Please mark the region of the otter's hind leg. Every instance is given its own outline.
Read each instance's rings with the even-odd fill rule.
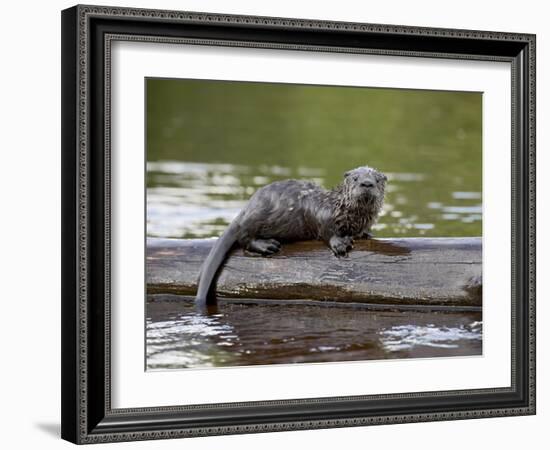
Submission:
[[[273,254],[279,251],[281,246],[280,242],[274,239],[251,239],[247,244],[245,248],[248,252],[259,254],[265,256]]]

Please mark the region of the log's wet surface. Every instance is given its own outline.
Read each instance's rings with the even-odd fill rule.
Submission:
[[[146,348],[147,370],[154,370],[280,364],[437,357],[482,355],[482,330],[481,313],[467,313],[375,311],[362,308],[325,306],[301,304],[242,304],[230,302],[221,302],[217,312],[209,315],[199,314],[190,301],[174,301],[174,295],[147,303],[147,344]]]

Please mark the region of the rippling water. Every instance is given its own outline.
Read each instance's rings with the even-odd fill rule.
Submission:
[[[196,313],[191,302],[175,300],[177,296],[156,296],[156,301],[148,303],[147,318],[147,368],[151,370],[276,364],[327,362],[342,361],[480,355],[482,351],[481,313],[459,313],[385,312],[355,308],[299,305],[250,305],[227,302],[221,303],[218,314],[207,316]]]
[[[384,214],[375,230],[378,236],[481,236],[482,99],[480,93],[317,86],[284,84],[165,79],[147,79],[147,232],[149,236],[187,238],[217,236],[256,189],[273,181],[290,178],[308,179],[330,188],[340,182],[345,171],[366,164],[377,168],[389,176]]]
[[[168,237],[189,238],[218,236],[246,203],[249,197],[259,188],[274,181],[291,178],[307,179],[331,189],[325,170],[311,167],[287,167],[262,165],[255,167],[232,164],[202,163],[179,161],[154,161],[147,164],[148,187],[147,192],[147,235],[153,237]],[[438,192],[438,196],[446,194],[447,202],[435,201],[428,195],[433,182],[428,174],[386,172],[389,178],[385,205],[380,221],[373,229],[377,236],[454,236],[458,228],[465,235],[478,235],[482,217],[481,193],[469,191]]]

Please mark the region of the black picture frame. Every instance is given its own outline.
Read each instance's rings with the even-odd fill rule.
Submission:
[[[87,443],[352,426],[535,414],[535,35],[525,34],[244,16],[79,5],[62,11],[62,438],[75,443]],[[158,42],[191,42],[196,44],[324,51],[510,62],[512,67],[512,212],[512,343],[511,387],[410,394],[372,395],[187,406],[112,409],[110,397],[110,181],[109,103],[110,99],[110,43],[114,40],[138,40]]]

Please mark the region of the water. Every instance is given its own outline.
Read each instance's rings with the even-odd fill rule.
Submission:
[[[279,84],[147,79],[147,236],[169,238],[201,238],[219,236],[257,188],[274,181],[289,178],[309,179],[329,189],[341,181],[343,172],[366,163],[389,175],[384,211],[373,231],[376,237],[438,237],[480,236],[482,228],[481,157],[482,153],[481,94],[475,93],[287,85]],[[481,314],[445,314],[398,312],[376,312],[358,309],[291,305],[278,306],[225,304],[218,316],[197,316],[187,302],[149,302],[147,308],[147,363],[149,369],[201,367],[467,355],[481,354]]]
[[[190,80],[163,80],[149,79],[147,86],[147,236],[186,238],[218,236],[258,188],[273,181],[290,178],[308,179],[330,189],[340,182],[345,171],[366,164],[377,168],[388,175],[386,207],[374,231],[380,237],[413,236],[480,236],[482,223],[481,162],[481,94],[475,93],[308,86],[260,83],[210,82]]]
[[[247,199],[259,188],[274,181],[292,178],[308,179],[328,188],[332,187],[325,170],[317,168],[270,166],[253,167],[226,163],[203,163],[172,161],[156,161],[147,163],[148,184],[147,195],[147,233],[149,237],[200,238],[219,236],[246,203]],[[424,174],[386,172],[389,178],[384,210],[373,230],[377,237],[452,236],[480,236],[482,209],[480,192],[449,189],[445,201],[434,201],[427,192],[434,181]],[[462,186],[457,189],[468,189],[470,186]]]
[[[218,314],[207,316],[196,313],[191,302],[183,300],[178,301],[176,296],[156,296],[155,301],[150,302],[147,309],[147,369],[151,370],[302,363],[477,355],[482,353],[481,313],[441,313],[374,311],[365,309],[299,305],[249,305],[222,301]]]

